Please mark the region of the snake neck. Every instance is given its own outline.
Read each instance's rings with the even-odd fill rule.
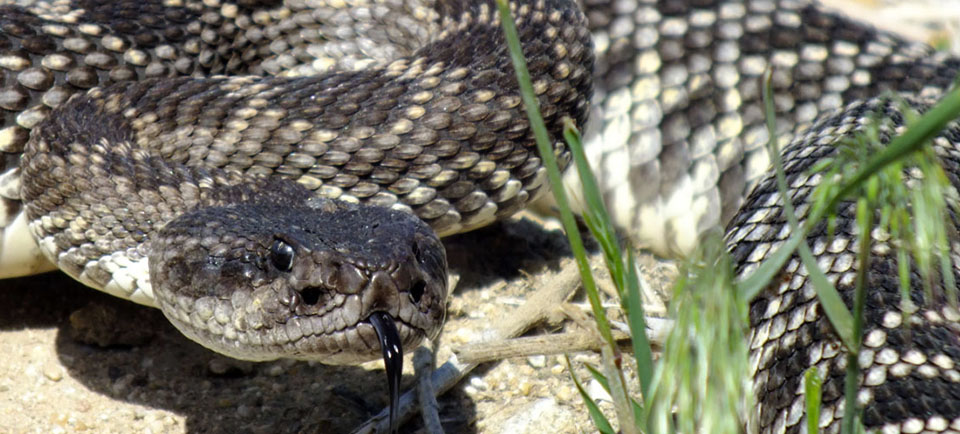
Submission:
[[[274,177],[292,180],[313,195],[390,208],[414,214],[442,235],[472,229],[512,214],[544,191],[545,176],[525,117],[493,1],[457,3],[435,14],[442,27],[411,55],[361,71],[339,71],[304,77],[143,78],[96,89],[55,110],[34,128],[21,165],[21,195],[32,230],[46,256],[84,283],[128,298],[132,289],[150,287],[143,279],[115,278],[116,261],[139,262],[146,257],[148,239],[174,217],[196,208],[227,203],[229,198],[261,190],[255,185],[236,187],[254,180]],[[559,137],[564,116],[584,123],[591,88],[590,71],[593,59],[583,14],[570,2],[538,1],[513,5],[544,116],[554,137]],[[100,17],[112,23],[124,15],[121,7]],[[557,152],[565,163],[567,150],[558,146]],[[148,291],[137,301],[152,304]],[[471,35],[465,47],[462,34]]]

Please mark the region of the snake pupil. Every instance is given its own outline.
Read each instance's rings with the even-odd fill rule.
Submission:
[[[292,246],[281,240],[276,239],[270,249],[270,259],[274,266],[279,270],[287,272],[292,270],[295,252]]]

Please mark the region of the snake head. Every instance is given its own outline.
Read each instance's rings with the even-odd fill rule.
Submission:
[[[350,364],[380,357],[385,327],[396,329],[388,343],[409,348],[437,333],[443,321],[447,279],[445,250],[436,235],[425,223],[410,214],[385,208],[318,199],[290,204],[279,200],[203,208],[185,214],[167,224],[149,243],[149,265],[153,292],[163,313],[181,332],[210,349],[237,359],[258,360],[289,358],[319,361],[332,364]]]

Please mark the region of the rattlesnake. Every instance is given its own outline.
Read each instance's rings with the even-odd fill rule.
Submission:
[[[6,165],[0,184],[5,228],[0,267],[5,277],[34,273],[57,266],[86,284],[144,304],[157,305],[188,336],[213,349],[235,357],[259,360],[287,357],[346,363],[369,359],[387,343],[410,346],[440,327],[446,282],[443,249],[424,221],[442,235],[473,229],[516,212],[542,193],[545,175],[533,148],[492,2],[383,1],[355,6],[317,1],[111,1],[26,1],[0,5],[0,106],[5,116],[0,142]],[[801,132],[810,121],[853,100],[895,89],[925,98],[941,94],[959,69],[955,60],[796,1],[584,1],[585,15],[569,0],[536,0],[512,4],[542,109],[555,138],[566,115],[582,126],[616,220],[642,244],[665,255],[687,252],[704,230],[729,221],[742,204],[763,204],[769,181],[744,198],[768,167],[758,77],[772,66],[781,133]],[[794,381],[766,355],[782,344],[804,361],[806,348],[793,347],[802,324],[818,325],[815,306],[786,311],[788,292],[755,302],[753,343],[763,431],[798,427],[796,384],[771,386],[767,379]],[[900,415],[868,408],[867,425],[909,431],[918,423],[942,431],[960,416],[949,408]],[[744,262],[761,255],[777,232],[755,216],[755,205],[734,219],[730,239],[742,232],[757,235],[732,250]],[[949,387],[957,354],[921,354],[897,347],[890,365],[909,375],[931,363]],[[320,234],[324,227],[344,225],[367,232],[359,238]],[[939,313],[948,337],[958,333],[950,312]],[[825,414],[834,415],[837,400],[829,394]],[[821,124],[858,123],[841,115]],[[259,178],[273,175],[296,179],[297,184]],[[558,141],[556,152],[566,164],[567,150]],[[820,353],[831,344],[828,336],[819,336]],[[890,402],[911,407],[909,395]],[[337,211],[334,217],[312,217],[320,211]],[[889,311],[877,311],[884,328]],[[836,417],[821,420],[835,430]]]

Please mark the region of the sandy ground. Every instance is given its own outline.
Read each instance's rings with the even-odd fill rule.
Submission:
[[[387,401],[382,366],[378,361],[361,367],[337,367],[286,361],[254,364],[227,360],[183,338],[158,312],[87,289],[58,273],[0,282],[0,374],[0,433],[112,432],[173,433],[332,433],[349,432],[382,409]],[[441,344],[441,361],[448,347],[479,339],[489,326],[503,321],[522,304],[540,274],[557,270],[566,250],[561,235],[526,221],[503,224],[446,241],[452,266],[461,279],[451,301],[451,309]],[[439,399],[441,419],[447,433],[589,432],[593,430],[560,356],[534,356],[517,358],[483,366]],[[894,2],[839,0],[831,1],[859,16],[870,16],[880,25],[894,25],[918,39],[938,43],[955,39],[960,2],[929,1],[926,10],[913,0],[898,3],[915,5],[906,11]],[[641,258],[644,270],[656,290],[668,285],[671,265],[646,256]],[[418,432],[420,423],[413,421],[403,426],[401,432]],[[931,20],[953,20],[953,27],[929,26]],[[543,325],[538,331],[558,331],[563,325]],[[581,354],[575,359],[595,362],[595,355]],[[405,377],[405,389],[413,382],[412,371]],[[91,342],[113,343],[105,348]]]
[[[0,433],[41,432],[135,432],[164,433],[195,432],[320,432],[329,433],[350,432],[388,403],[381,362],[374,362],[362,367],[336,367],[300,362],[245,363],[223,358],[185,339],[156,311],[89,290],[57,272],[45,275],[0,282],[4,287],[0,294],[0,358]],[[447,240],[449,260],[460,281],[452,300],[441,344],[441,359],[446,359],[449,346],[479,340],[492,325],[508,321],[543,273],[556,272],[567,252],[561,232],[545,230],[528,220],[510,222]],[[584,432],[592,429],[562,359],[556,356],[520,357],[481,367],[440,399],[441,418],[446,432]],[[418,432],[418,420],[405,425],[401,432]],[[576,360],[597,362],[594,354],[575,356]],[[562,327],[545,325],[539,331],[556,331]],[[414,378],[410,371],[404,385],[408,388]],[[95,342],[109,342],[114,345],[104,349]],[[574,302],[572,310],[582,310],[584,305]]]

